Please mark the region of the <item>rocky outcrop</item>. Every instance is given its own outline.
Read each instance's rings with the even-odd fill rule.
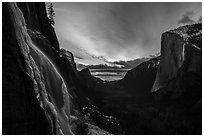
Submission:
[[[73,54],[69,51],[66,50],[62,48],[60,50],[60,56],[65,58],[68,59],[68,60],[71,65],[74,71],[75,69],[76,71],[76,63],[75,63]]]
[[[93,105],[91,105],[91,106],[83,108],[83,111],[86,117],[86,119],[90,119],[97,125],[106,131],[110,132],[108,133],[117,134],[122,134],[123,132],[119,122],[115,117],[111,116],[107,116],[101,113],[97,107]]]
[[[30,29],[36,32],[38,32],[42,33],[43,36],[45,36],[52,46],[53,47],[57,50],[59,50],[59,45],[55,32],[53,28],[49,22],[49,19],[48,19],[45,7],[45,3],[35,2],[37,3],[29,2],[21,2],[16,4],[18,5],[18,6],[22,12],[25,19],[27,29]]]
[[[200,120],[202,116],[201,114],[202,100],[201,96],[202,92],[201,61],[201,45],[202,41],[201,24],[196,24],[179,28],[162,34],[162,55],[142,63],[138,66],[127,73],[124,79],[116,82],[109,82],[109,84],[99,79],[92,77],[88,68],[78,73],[72,53],[63,49],[59,50],[59,45],[53,28],[48,22],[44,3],[3,3],[2,10],[2,70],[2,134],[106,134],[124,134],[117,119],[111,116],[107,116],[101,112],[101,108],[96,107],[93,103],[103,98],[105,89],[108,94],[117,94],[112,98],[108,98],[114,102],[114,97],[117,97],[118,91],[123,91],[120,95],[126,95],[129,90],[134,94],[130,94],[133,100],[135,100],[135,93],[143,102],[146,102],[145,97],[149,94],[151,89],[158,97],[178,99],[175,101],[164,100],[158,103],[149,102],[148,111],[143,111],[145,106],[140,106],[136,101],[124,108],[120,106],[118,110],[114,114],[122,119],[123,126],[130,128],[127,133],[135,133],[135,129],[141,128],[142,132],[146,127],[143,126],[145,120],[149,127],[149,121],[153,119],[152,124],[149,128],[150,134],[153,127],[166,127],[163,132],[159,128],[157,133],[192,133],[200,134],[202,124]],[[150,114],[149,107],[158,109],[158,113],[152,112],[151,116],[144,114]],[[178,125],[172,132],[168,132],[169,128],[173,128]],[[135,111],[136,115],[128,112]],[[124,103],[121,99],[119,103]],[[120,115],[124,111],[124,115]],[[110,109],[111,112],[115,110]]]
[[[3,42],[2,46],[3,52],[3,112],[3,121],[2,128],[3,134],[84,134],[94,134],[98,133],[105,134],[107,133],[96,125],[94,127],[90,126],[86,126],[87,132],[81,132],[78,128],[79,119],[85,117],[82,108],[91,102],[86,99],[84,92],[89,88],[80,84],[73,56],[69,51],[63,50],[59,50],[58,42],[53,28],[48,22],[44,3],[3,3]],[[85,121],[81,121],[84,123],[90,124]]]
[[[192,24],[194,25],[189,25],[180,27],[176,29],[166,32],[162,34],[161,43],[161,62],[159,67],[157,73],[156,79],[152,88],[152,92],[156,92],[161,93],[161,90],[167,92],[167,91],[171,91],[174,95],[172,96],[176,97],[179,96],[182,92],[187,91],[187,90],[192,88],[192,86],[198,84],[196,87],[199,88],[199,83],[201,84],[202,60],[202,50],[201,52],[202,46],[202,24]],[[191,88],[189,87],[191,84]]]
[[[119,80],[116,84],[117,87],[119,88],[123,88],[126,90],[131,90],[131,92],[132,92],[138,95],[138,94],[143,95],[147,95],[151,92],[150,91],[155,79],[157,70],[160,63],[160,57],[156,57],[156,58],[151,59],[142,63],[135,68],[132,69],[126,73],[125,77],[121,80]]]
[[[93,89],[95,84],[94,81],[94,79],[90,72],[88,68],[86,68],[80,71],[79,72],[80,79],[83,84],[89,88],[92,88]]]
[[[3,61],[2,63],[3,67],[2,83],[2,107],[3,105],[2,112],[2,133],[5,134],[52,134],[52,128],[50,122],[52,121],[48,121],[45,113],[40,106],[35,94],[34,85],[32,80],[27,71],[26,60],[24,60],[24,56],[22,52],[22,48],[20,46],[17,35],[20,35],[16,32],[21,30],[17,27],[20,23],[25,25],[24,22],[18,22],[16,15],[16,13],[19,13],[19,10],[16,10],[17,6],[9,3],[3,3],[2,10],[3,14],[2,19],[3,20],[2,25],[3,30],[2,31],[2,55]],[[22,18],[22,16],[19,16],[19,19]]]
[[[18,7],[15,3],[6,3],[5,5],[8,9],[8,11],[5,11],[11,19],[12,29],[14,34],[13,34],[16,39],[16,45],[20,50],[21,58],[25,61],[23,65],[26,66],[24,72],[29,78],[32,82],[33,85],[28,88],[35,90],[33,92],[34,96],[31,96],[30,98],[37,98],[38,102],[35,107],[39,107],[43,110],[46,117],[44,120],[50,123],[50,129],[52,134],[73,134],[71,130],[70,124],[71,116],[70,112],[69,93],[66,85],[64,80],[55,66],[52,62],[32,41],[27,31],[26,24],[22,13]],[[8,107],[15,108],[15,106],[10,106],[7,104],[4,105]],[[28,130],[27,133],[33,133]],[[31,106],[26,103],[27,107]],[[28,101],[29,97],[25,97]],[[28,108],[24,108],[26,112]],[[13,114],[18,115],[18,112]],[[25,120],[28,124],[30,122]],[[40,125],[40,120],[39,123],[35,123]],[[8,37],[9,35],[4,34]],[[11,113],[7,115],[12,115]],[[16,128],[12,130],[17,130]],[[5,88],[5,92],[7,91]],[[17,98],[17,100],[19,99],[21,98]],[[26,99],[22,99],[23,101]],[[33,111],[31,107],[32,112]],[[26,80],[25,83],[26,85]]]
[[[192,25],[183,26],[173,30],[163,33],[161,41],[161,56],[142,63],[135,68],[127,72],[124,78],[116,83],[116,91],[123,91],[120,100],[116,96],[117,104],[113,97],[107,97],[106,101],[104,105],[106,110],[110,113],[120,116],[119,119],[124,131],[130,134],[183,134],[181,135],[190,134],[202,134],[202,61],[202,24],[194,24]],[[125,98],[126,94],[130,94],[130,97]],[[116,107],[120,102],[122,103]],[[113,92],[115,93],[117,96],[117,92]],[[124,103],[126,100],[128,103]]]

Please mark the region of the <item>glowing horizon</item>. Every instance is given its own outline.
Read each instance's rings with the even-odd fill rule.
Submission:
[[[159,52],[160,50],[160,38],[162,33],[168,30],[173,29],[185,23],[191,23],[198,20],[202,13],[202,3],[152,3],[137,3],[139,2],[131,3],[103,3],[80,3],[82,2],[76,3],[72,2],[64,3],[56,2],[58,3],[53,3],[56,15],[55,20],[55,30],[61,47],[67,49],[73,53],[77,63],[90,64],[109,64],[109,62],[117,61],[121,60],[126,61],[149,56]]]

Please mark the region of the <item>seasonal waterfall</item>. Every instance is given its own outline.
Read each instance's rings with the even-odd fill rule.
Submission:
[[[71,130],[70,123],[71,116],[70,114],[69,95],[67,87],[62,77],[59,73],[57,69],[50,59],[35,45],[33,44],[31,39],[27,32],[26,24],[22,13],[16,4],[17,3],[9,3],[10,8],[13,18],[13,22],[16,29],[15,31],[18,43],[20,46],[21,51],[24,56],[25,62],[26,60],[27,73],[32,80],[33,80],[36,97],[39,101],[40,105],[45,111],[48,120],[52,123],[53,127],[52,126],[53,133],[58,134],[73,134]]]

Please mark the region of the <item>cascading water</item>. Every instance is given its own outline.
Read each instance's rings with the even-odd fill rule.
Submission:
[[[70,111],[69,95],[67,87],[62,77],[50,59],[38,48],[33,44],[31,39],[27,32],[26,24],[22,13],[18,7],[16,3],[9,3],[10,8],[12,16],[13,24],[16,30],[15,30],[18,43],[25,60],[27,69],[27,73],[32,80],[33,80],[35,93],[40,105],[44,110],[48,119],[52,126],[52,130],[54,134],[73,134],[71,130],[70,121],[71,118]]]

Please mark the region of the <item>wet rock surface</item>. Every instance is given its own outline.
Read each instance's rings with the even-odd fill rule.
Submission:
[[[52,132],[50,124],[46,117],[46,116],[42,108],[41,108],[35,95],[34,86],[33,82],[26,71],[25,61],[22,53],[18,44],[15,29],[15,25],[13,21],[13,17],[11,15],[11,8],[7,3],[3,3],[3,23],[2,21],[3,28],[2,33],[3,31],[2,37],[3,36],[2,42],[3,58],[3,73],[2,94],[3,98],[2,103],[3,108],[2,109],[3,112],[2,117],[3,121],[2,122],[3,127],[2,128],[2,133],[5,134],[52,134]]]
[[[85,117],[82,111],[82,106],[86,106],[87,103],[90,103],[82,91],[87,90],[80,86],[75,65],[72,54],[68,51],[63,50],[59,51],[56,43],[58,42],[55,38],[55,32],[53,35],[54,30],[50,24],[46,24],[46,15],[44,3],[18,3],[18,5],[14,3],[4,3],[3,14],[4,14],[3,19],[3,59],[4,57],[3,66],[3,99],[3,134],[83,134],[79,130],[75,129],[79,120],[78,113],[83,117]],[[94,127],[88,123],[86,134],[109,134],[96,125]]]
[[[161,56],[153,58],[142,63],[128,72],[122,80],[109,82],[93,77],[88,69],[77,71],[72,52],[60,48],[53,28],[48,22],[47,16],[44,3],[3,3],[2,10],[2,63],[3,67],[2,80],[2,134],[76,134],[91,135],[130,134],[202,134],[202,75],[201,77],[202,55],[202,24],[195,24],[180,27],[162,34]]]
[[[47,39],[56,50],[59,50],[59,45],[55,32],[53,28],[49,22],[46,11],[45,7],[45,3],[39,2],[33,3],[35,2],[20,2],[16,4],[18,5],[18,6],[22,12],[25,19],[26,24],[28,29],[31,29],[35,31],[41,32]]]

